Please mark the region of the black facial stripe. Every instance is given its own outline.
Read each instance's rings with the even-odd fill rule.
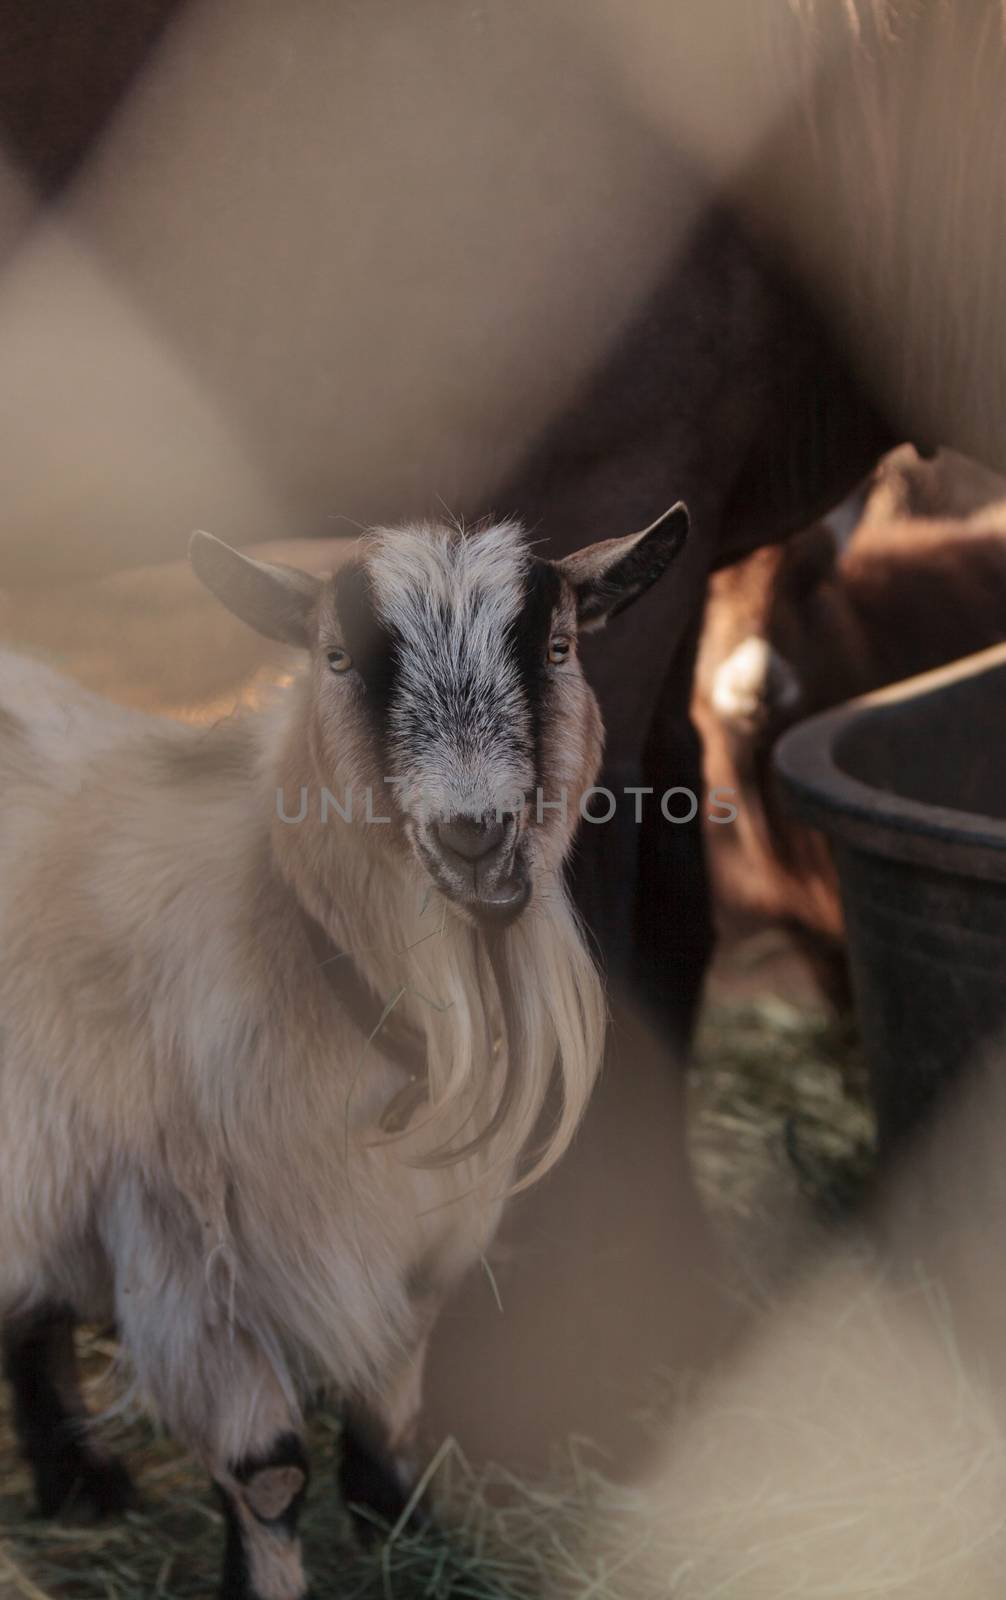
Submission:
[[[394,697],[400,664],[400,643],[394,631],[387,626],[377,614],[369,579],[364,569],[358,563],[348,563],[335,577],[335,595],[343,636],[339,641],[350,654],[353,667],[364,685],[366,713],[384,756],[389,711]]]
[[[407,648],[398,632],[379,617],[367,569],[353,562],[342,569],[335,579],[335,595],[340,623],[340,638],[364,687],[363,706],[382,761],[389,763],[388,741],[394,707],[405,697],[395,720],[397,741],[408,726],[419,747],[442,739],[462,750],[471,739],[473,753],[492,744],[500,754],[509,746],[514,756],[533,763],[536,783],[540,781],[544,716],[549,692],[548,642],[563,582],[551,563],[532,557],[523,580],[523,603],[502,637],[500,667],[512,669],[528,714],[526,735],[512,726],[505,701],[488,694],[483,667],[451,653],[442,657],[439,671],[435,652],[426,660],[415,683],[402,652]],[[423,626],[431,641],[456,635],[457,621],[448,602],[427,594],[423,603]],[[474,591],[467,597],[474,610],[492,603],[492,594]]]
[[[516,665],[529,713],[531,731],[535,786],[542,785],[542,730],[548,690],[547,650],[555,609],[561,597],[561,579],[550,562],[532,557],[524,581],[524,598],[521,610],[508,629],[507,648]]]

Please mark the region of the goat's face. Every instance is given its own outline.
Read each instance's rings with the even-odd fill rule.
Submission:
[[[825,676],[833,680],[835,650],[822,648],[822,641],[833,637],[841,573],[834,533],[826,523],[816,523],[781,544],[758,551],[741,563],[717,573],[713,580],[696,671],[696,688],[739,747],[749,747],[754,739],[763,749],[800,715],[807,715],[814,704],[809,694],[819,659]]]
[[[379,843],[415,860],[438,891],[475,922],[507,923],[528,905],[536,880],[558,872],[569,845],[583,792],[593,784],[600,764],[602,728],[597,703],[581,672],[577,652],[578,632],[598,626],[651,585],[682,547],[688,526],[684,506],[677,506],[644,533],[597,544],[555,563],[533,555],[514,523],[489,524],[467,533],[437,524],[371,532],[333,579],[323,583],[300,573],[255,563],[202,534],[192,546],[195,570],[228,606],[262,632],[309,649],[312,659],[311,739],[318,783],[355,792],[357,816],[367,794],[366,816],[391,819],[374,830]]]

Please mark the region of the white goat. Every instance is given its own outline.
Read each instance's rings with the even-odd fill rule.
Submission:
[[[322,1380],[349,1402],[344,1482],[400,1456],[417,1411],[423,1346],[445,1293],[490,1241],[505,1194],[544,1170],[568,1145],[598,1069],[603,1043],[603,994],[561,881],[580,795],[595,779],[602,747],[599,710],[577,662],[576,631],[598,625],[655,581],[684,542],[688,514],[678,505],[649,529],[552,563],[532,556],[515,525],[374,531],[333,580],[256,562],[202,533],[191,544],[195,572],[230,609],[262,633],[308,652],[306,668],[272,708],[200,730],[112,707],[35,661],[0,656],[0,1310],[21,1438],[46,1512],[75,1496],[108,1511],[129,1496],[129,1476],[88,1436],[70,1364],[74,1318],[114,1319],[141,1392],[214,1475],[228,1515],[223,1594],[289,1600],[306,1592],[295,1522],[307,1479],[299,1403]]]

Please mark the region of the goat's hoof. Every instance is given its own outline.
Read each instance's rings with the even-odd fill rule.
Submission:
[[[410,1501],[411,1489],[403,1484],[390,1461],[372,1452],[358,1435],[348,1431],[343,1436],[339,1475],[339,1484],[357,1541],[366,1549],[380,1543],[399,1522]],[[417,1534],[429,1526],[430,1516],[423,1506],[418,1503],[411,1507],[402,1531],[407,1534]]]
[[[355,1502],[347,1502],[347,1509],[356,1541],[364,1549],[371,1549],[380,1545],[386,1540],[391,1529],[397,1525],[400,1515],[391,1518],[385,1513],[378,1512],[375,1508]],[[400,1532],[406,1536],[417,1536],[430,1528],[432,1520],[429,1514],[420,1503],[412,1507]]]
[[[135,1508],[137,1504],[136,1488],[126,1466],[115,1458],[79,1452],[70,1457],[55,1457],[36,1465],[35,1474],[36,1497],[39,1515],[46,1518],[58,1517],[77,1522],[93,1522],[116,1516]]]

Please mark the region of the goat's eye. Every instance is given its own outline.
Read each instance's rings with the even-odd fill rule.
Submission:
[[[352,665],[352,659],[348,651],[339,647],[328,649],[327,658],[329,665],[333,672],[340,673],[346,672]]]
[[[569,638],[560,634],[551,638],[548,649],[548,662],[553,665],[559,665],[565,662],[569,657],[571,646]]]

